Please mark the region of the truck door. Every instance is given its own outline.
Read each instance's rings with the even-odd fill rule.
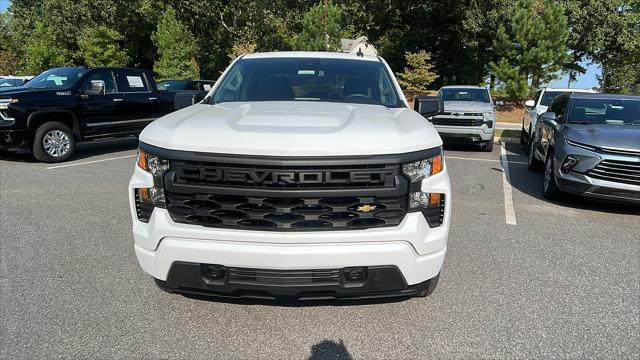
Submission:
[[[123,108],[127,115],[128,121],[126,124],[128,130],[134,132],[140,131],[149,123],[159,117],[159,97],[151,79],[146,72],[134,69],[116,69],[116,78],[119,88],[123,90],[124,95]]]
[[[112,123],[119,121],[125,116],[123,106],[123,94],[119,92],[113,72],[110,70],[106,69],[93,71],[85,78],[80,86],[80,98],[78,108],[80,115],[80,125],[83,129],[83,134],[89,136],[105,134],[113,132]],[[85,95],[85,91],[90,90],[92,86],[92,82],[102,82],[104,85],[104,91],[100,94]]]

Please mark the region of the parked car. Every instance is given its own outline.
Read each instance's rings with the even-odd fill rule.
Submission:
[[[159,92],[172,92],[176,93],[174,107],[177,110],[185,105],[192,105],[202,100],[207,94],[215,83],[213,80],[164,80],[157,84]]]
[[[12,87],[17,87],[21,86],[27,82],[31,77],[26,77],[22,76],[20,77],[11,76],[7,77],[0,77],[0,89],[6,89]]]
[[[157,83],[157,87],[159,91],[182,91],[187,90],[208,92],[216,82],[213,80],[164,80]]]
[[[529,155],[529,169],[534,170],[544,168],[543,194],[547,199],[558,199],[565,192],[611,201],[640,204],[640,96],[600,94],[569,94],[565,93],[555,98],[547,111],[541,115],[536,125],[535,136],[532,140],[532,150]]]
[[[544,87],[537,90],[533,100],[527,100],[525,103],[525,112],[523,118],[521,136],[520,141],[522,145],[527,145],[526,149],[527,155],[530,149],[529,140],[533,138],[533,131],[536,127],[536,121],[541,114],[547,111],[548,107],[557,96],[564,93],[568,93],[572,94],[579,93],[597,93],[593,90],[575,89],[549,88]]]
[[[0,149],[30,148],[35,159],[46,162],[58,162],[70,159],[73,155],[77,141],[85,141],[103,138],[136,135],[148,124],[155,119],[172,111],[175,93],[158,92],[150,71],[127,68],[110,68],[106,67],[89,69],[80,67],[72,68],[52,68],[37,76],[21,87],[0,90]]]
[[[444,112],[430,119],[445,143],[465,143],[480,144],[484,151],[492,151],[496,118],[495,107],[488,89],[483,87],[467,85],[441,87],[437,95],[444,100]]]
[[[268,298],[286,296],[302,299],[428,295],[436,288],[447,247],[451,209],[450,181],[439,135],[425,118],[442,110],[442,100],[436,97],[419,97],[415,104],[420,113],[410,109],[394,76],[385,61],[375,56],[322,52],[279,52],[244,55],[233,62],[204,101],[158,119],[141,132],[138,159],[129,186],[135,252],[142,269],[153,277],[158,285],[167,291],[238,297]]]

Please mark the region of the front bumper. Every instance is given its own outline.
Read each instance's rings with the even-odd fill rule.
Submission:
[[[4,130],[0,128],[0,149],[11,149],[26,148],[30,146],[32,133],[30,129]]]
[[[494,127],[490,128],[485,124],[478,127],[450,126],[433,125],[438,132],[445,143],[482,143],[490,141],[493,139]]]
[[[133,193],[135,188],[153,186],[152,176],[136,166],[129,186],[130,204],[135,244],[134,248],[141,268],[157,280],[168,282],[168,286],[181,287],[179,283],[171,280],[170,274],[173,266],[179,263],[216,264],[228,267],[280,270],[336,269],[350,267],[392,267],[397,269],[402,280],[396,281],[394,285],[374,292],[377,297],[389,293],[409,295],[420,291],[428,285],[427,281],[439,274],[444,261],[449,231],[452,199],[447,169],[422,181],[422,191],[439,192],[445,194],[446,203],[442,226],[430,228],[421,212],[408,213],[399,226],[374,228],[361,230],[292,232],[260,231],[214,228],[188,224],[175,223],[166,209],[155,208],[147,224],[137,219]],[[367,288],[355,288],[341,295],[349,297],[359,295],[367,296]],[[181,286],[191,292],[211,292],[211,288]],[[270,293],[278,296],[283,288],[270,286]],[[236,288],[217,288],[218,292],[234,292]],[[333,292],[340,295],[340,288],[333,288]]]
[[[640,186],[636,186],[632,185],[591,178],[587,175],[575,172],[569,172],[567,175],[562,173],[556,168],[556,176],[558,188],[565,192],[606,201],[611,202],[619,202],[633,204],[640,204]]]

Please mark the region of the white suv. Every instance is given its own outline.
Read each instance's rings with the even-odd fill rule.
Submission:
[[[440,98],[418,98],[415,106],[422,114],[410,109],[388,65],[379,57],[322,52],[280,52],[244,55],[232,63],[203,101],[153,121],[140,135],[139,157],[129,185],[135,251],[140,265],[164,290],[232,297],[354,298],[405,295],[427,295],[435,289],[446,252],[452,201],[450,183],[440,137],[424,116],[430,116],[443,108]]]
[[[547,109],[553,100],[559,95],[564,93],[568,93],[572,94],[577,93],[596,93],[592,90],[578,89],[548,88],[540,88],[537,91],[533,100],[527,100],[525,103],[525,111],[522,123],[521,140],[521,144],[531,145],[530,141],[533,137],[533,132],[535,131],[537,118],[543,113],[547,111]],[[527,146],[527,155],[529,150],[529,146]]]

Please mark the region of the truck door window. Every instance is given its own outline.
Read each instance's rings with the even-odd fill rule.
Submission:
[[[86,78],[82,86],[82,90],[91,89],[91,81],[96,80],[100,80],[104,82],[105,86],[105,94],[116,93],[118,92],[114,75],[113,75],[112,71],[106,70],[102,70],[94,72]]]
[[[118,88],[123,92],[149,92],[150,90],[145,74],[143,72],[128,70],[120,70],[117,74]]]

